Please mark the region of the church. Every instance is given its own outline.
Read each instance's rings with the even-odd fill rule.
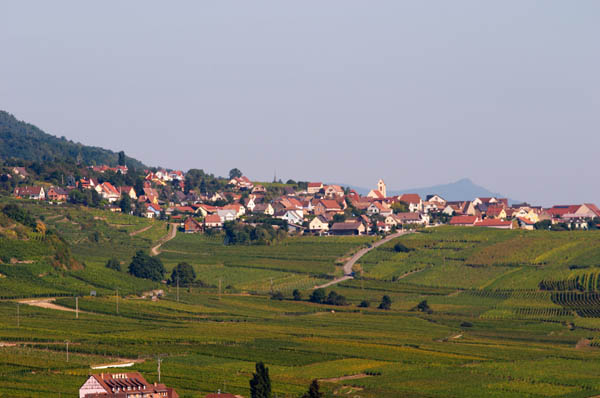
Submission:
[[[372,190],[368,193],[367,197],[375,199],[383,199],[387,197],[386,186],[385,182],[381,179],[380,179],[377,184],[377,189]]]

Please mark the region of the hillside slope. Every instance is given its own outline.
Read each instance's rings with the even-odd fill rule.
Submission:
[[[117,165],[118,159],[118,153],[98,147],[87,146],[48,134],[35,126],[15,118],[12,114],[0,110],[0,159],[18,158],[33,161],[51,161],[57,159],[68,159],[75,160],[79,158],[84,164],[105,164],[113,166]],[[144,168],[144,163],[126,156],[126,163],[127,167]]]

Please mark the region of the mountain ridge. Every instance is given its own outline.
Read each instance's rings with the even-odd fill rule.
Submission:
[[[31,161],[52,161],[60,159],[66,159],[75,161],[79,160],[88,165],[99,164],[105,164],[115,167],[118,163],[118,153],[109,149],[81,144],[49,134],[32,124],[19,120],[13,115],[6,111],[0,110],[0,159],[21,159]],[[128,167],[142,169],[146,167],[142,162],[131,157],[125,156],[125,163]]]
[[[465,177],[454,182],[449,183],[417,188],[403,189],[388,189],[388,196],[396,196],[405,193],[418,193],[423,199],[430,194],[437,194],[449,201],[454,201],[471,200],[477,197],[498,197],[502,198],[507,197],[500,193],[492,191],[475,183],[469,178]],[[338,184],[343,186],[347,186],[361,194],[367,194],[371,189],[344,184]],[[508,198],[510,203],[515,203],[520,201]]]

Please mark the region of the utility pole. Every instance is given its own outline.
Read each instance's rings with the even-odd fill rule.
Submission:
[[[119,314],[119,300],[118,287],[116,290],[116,313]]]
[[[159,384],[161,380],[161,362],[164,360],[159,357],[157,359],[157,365],[158,379]]]
[[[273,279],[271,276],[270,281],[270,291],[272,295],[273,293]]]
[[[20,328],[20,306],[18,301],[17,304],[17,328]]]
[[[76,295],[75,299],[76,303],[76,319],[80,318],[79,317],[79,311],[78,298]]]
[[[66,361],[69,362],[69,340],[65,340],[66,346]]]
[[[179,302],[179,273],[177,276],[177,302]]]
[[[221,300],[221,287],[222,281],[223,280],[219,279],[218,292],[218,299]]]

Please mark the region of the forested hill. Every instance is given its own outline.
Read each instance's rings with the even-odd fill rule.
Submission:
[[[79,160],[86,165],[103,164],[114,166],[118,164],[118,154],[110,150],[92,146],[88,146],[51,135],[46,133],[34,125],[18,120],[12,114],[0,110],[0,159],[18,158],[33,161],[51,161],[57,159]],[[145,167],[142,162],[126,156],[126,166],[139,169]]]

